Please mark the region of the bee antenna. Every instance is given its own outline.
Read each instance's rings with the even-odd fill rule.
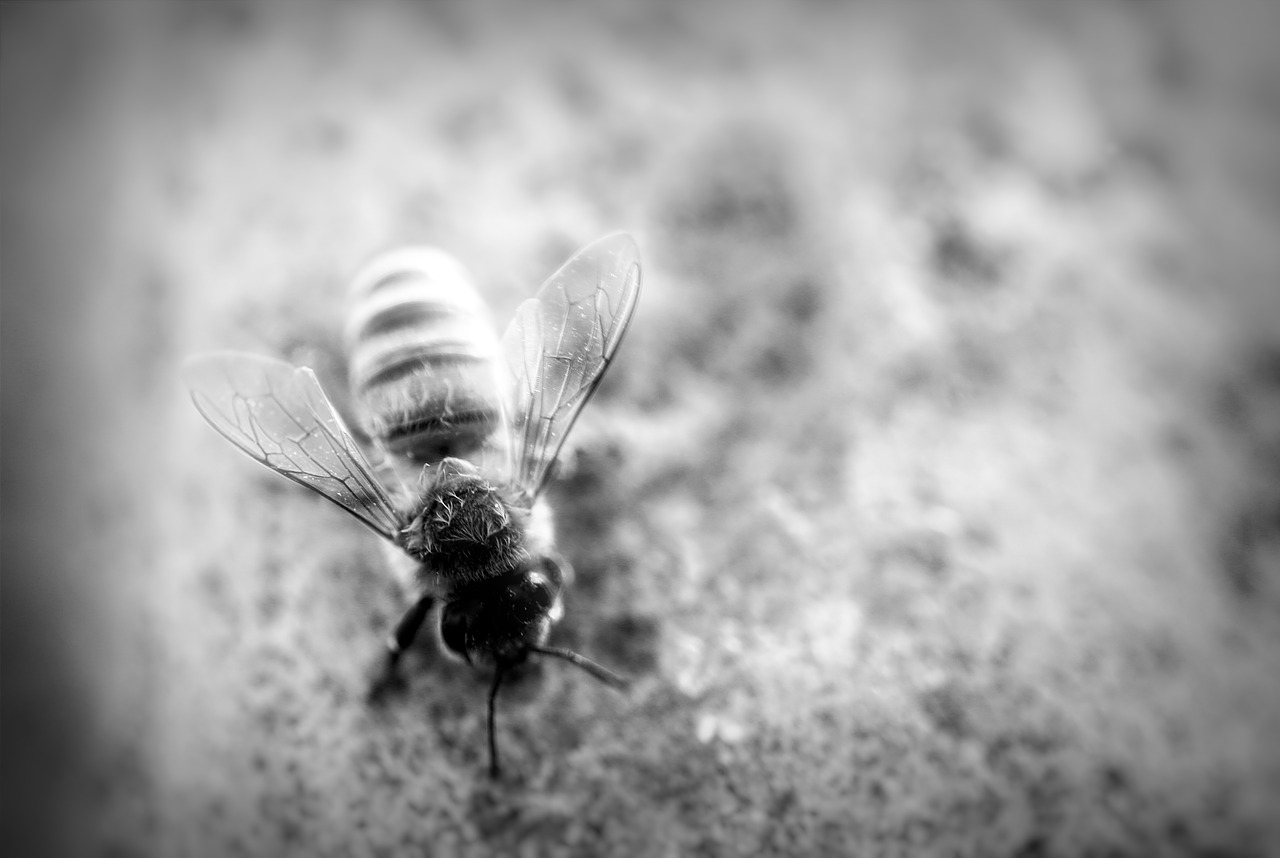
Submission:
[[[544,647],[534,645],[527,648],[532,652],[554,657],[567,661],[579,667],[601,682],[619,689],[625,689],[629,684],[628,680],[599,664],[573,651],[564,648]]]
[[[495,713],[496,709],[495,704],[498,691],[505,672],[505,666],[500,662],[495,670],[494,678],[488,700],[488,738],[490,761],[490,778],[497,779],[500,775],[500,771],[496,741]]]

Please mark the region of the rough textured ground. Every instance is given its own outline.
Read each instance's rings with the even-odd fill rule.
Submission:
[[[3,5],[3,670],[6,839],[37,838],[43,849],[131,855],[486,854],[1280,855],[1280,95],[1272,4],[1146,3],[795,5],[776,13],[735,5],[498,6],[347,4],[296,10],[231,3]],[[179,389],[174,366],[188,352],[228,346],[279,355],[340,378],[340,297],[349,273],[370,253],[400,241],[435,242],[466,262],[501,318],[576,246],[616,227],[632,231],[645,254],[645,295],[622,355],[582,422],[553,498],[578,581],[558,639],[638,677],[625,696],[552,664],[505,691],[500,730],[509,777],[484,778],[484,678],[415,651],[404,698],[378,709],[363,702],[365,673],[401,604],[373,537],[326,503],[250,464],[204,426]]]

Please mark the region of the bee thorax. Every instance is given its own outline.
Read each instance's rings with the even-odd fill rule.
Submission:
[[[426,495],[426,501],[406,529],[405,549],[424,565],[424,571],[441,579],[459,582],[484,580],[504,573],[528,561],[529,555],[525,536],[529,513],[476,473],[460,473],[449,465],[453,460],[446,459],[441,465],[436,481]]]

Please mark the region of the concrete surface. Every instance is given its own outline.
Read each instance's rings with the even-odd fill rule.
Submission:
[[[309,7],[226,3],[3,4],[3,671],[6,840],[31,854],[1272,855],[1280,853],[1280,93],[1273,4],[1067,3],[649,5],[339,4]],[[619,227],[640,241],[646,292],[619,361],[578,427],[552,498],[578,579],[557,638],[638,679],[622,696],[557,663],[533,670],[503,693],[499,724],[508,777],[485,778],[484,677],[415,650],[404,696],[378,708],[363,701],[366,673],[401,605],[375,538],[325,502],[252,465],[202,424],[177,384],[176,363],[192,351],[237,347],[314,365],[331,385],[341,376],[339,301],[348,276],[370,253],[402,241],[437,243],[466,263],[501,319],[578,245]]]

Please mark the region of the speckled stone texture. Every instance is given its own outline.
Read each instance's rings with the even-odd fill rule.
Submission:
[[[3,470],[3,757],[6,855],[1277,855],[1280,851],[1280,72],[1275,3],[1157,3],[737,4],[172,3],[4,4],[0,9]],[[615,228],[632,232],[643,251],[646,291],[618,360],[576,429],[550,497],[576,578],[554,639],[636,678],[623,695],[556,661],[532,667],[501,693],[499,723],[506,777],[486,779],[484,676],[442,659],[428,640],[406,657],[406,688],[379,707],[365,702],[370,667],[404,603],[377,539],[329,504],[244,459],[200,421],[176,379],[183,355],[214,348],[245,349],[313,366],[342,403],[341,296],[360,262],[395,243],[434,243],[461,259],[501,320],[578,246]]]

